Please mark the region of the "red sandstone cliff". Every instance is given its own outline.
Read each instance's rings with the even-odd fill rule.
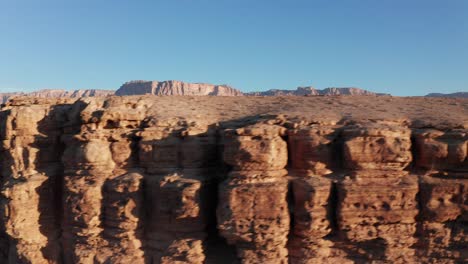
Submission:
[[[460,110],[462,115],[459,119],[444,113],[445,123],[437,121],[440,116],[432,116],[432,125],[420,122],[421,112],[407,114],[406,118],[371,119],[372,114],[384,115],[367,110],[366,118],[357,118],[358,114],[349,110],[345,118],[319,117],[314,106],[325,109],[317,98],[278,99],[262,98],[227,99],[220,105],[211,98],[181,97],[175,98],[112,97],[106,98],[87,98],[72,102],[61,99],[29,99],[13,100],[0,111],[1,164],[0,263],[327,263],[462,263],[467,261],[468,142],[467,101],[428,101],[439,109]],[[273,106],[290,114],[297,100],[303,115],[297,117],[274,114]],[[403,99],[402,107],[421,100]],[[328,101],[336,103],[351,99],[337,97]],[[191,111],[197,107],[208,111],[200,117],[201,111]],[[386,103],[383,99],[376,99],[378,107]],[[336,110],[340,115],[345,107]]]
[[[2,104],[7,102],[11,98],[19,96],[28,96],[42,98],[70,98],[93,97],[98,97],[112,95],[116,92],[111,90],[88,89],[72,90],[72,91],[57,89],[43,89],[28,93],[21,92],[7,93],[0,93],[0,103]]]
[[[203,95],[218,96],[239,96],[244,95],[240,91],[229,86],[225,85],[216,85],[201,83],[189,83],[171,80],[172,81],[164,81],[160,82],[156,81],[132,81],[124,84],[114,93],[119,96],[130,95],[139,95],[143,94],[162,95],[186,95],[199,96]]]
[[[287,96],[291,95],[295,96],[314,95],[380,95],[369,91],[358,88],[328,88],[320,90],[310,87],[299,87],[295,90],[287,90],[273,89],[265,91],[257,92],[244,93],[236,89],[226,85],[217,85],[202,83],[190,83],[170,80],[172,81],[132,81],[124,83],[117,91],[109,90],[99,90],[95,89],[79,90],[70,91],[57,89],[45,89],[28,93],[21,92],[9,93],[0,93],[0,103],[6,103],[10,97],[27,96],[43,98],[71,98],[94,97],[100,97],[114,95],[122,96],[137,95],[196,96],[241,96],[245,95],[252,96]]]
[[[247,93],[244,95],[259,96],[286,96],[290,95],[297,96],[301,96],[308,95],[312,96],[319,95],[329,96],[334,95],[378,95],[378,94],[363,89],[351,87],[334,88],[317,89],[310,87],[299,87],[295,90],[289,90],[273,89],[265,91],[257,92],[253,92]]]

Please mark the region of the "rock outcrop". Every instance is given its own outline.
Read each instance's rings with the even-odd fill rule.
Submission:
[[[285,128],[277,126],[260,125],[258,126],[249,126],[232,130],[226,130],[224,136],[224,162],[232,168],[224,182],[219,186],[218,217],[218,227],[222,236],[226,238],[227,242],[236,246],[238,256],[242,263],[288,263],[288,255],[286,247],[290,224],[290,219],[287,201],[288,183],[286,179],[287,173],[285,169],[287,162],[287,144],[281,137],[285,132]]]
[[[202,83],[191,83],[171,80],[169,81],[131,81],[124,84],[114,93],[119,96],[130,95],[142,95],[146,94],[157,95],[171,95],[210,96],[243,96],[242,92],[236,89],[226,85],[217,85]]]
[[[245,95],[252,96],[287,96],[292,95],[296,96],[339,95],[382,95],[358,88],[328,88],[320,90],[310,87],[299,87],[295,90],[287,90],[273,89],[265,91],[257,92],[244,93],[239,90],[226,85],[216,85],[204,83],[191,83],[171,80],[169,81],[149,81],[137,80],[124,83],[118,90],[105,90],[91,89],[75,90],[45,89],[27,93],[22,92],[4,93],[0,93],[0,104],[4,104],[11,98],[21,96],[25,96],[43,98],[69,98],[96,97],[103,97],[113,95],[121,96],[138,95],[178,96],[241,96]]]
[[[0,104],[4,104],[11,98],[21,96],[25,96],[41,98],[76,98],[76,99],[84,97],[102,97],[112,95],[116,92],[112,90],[87,89],[74,90],[68,91],[70,90],[52,89],[44,89],[28,93],[21,92],[7,93],[0,93]]]
[[[252,92],[246,93],[246,95],[255,96],[286,96],[293,95],[298,96],[315,95],[319,95],[319,90],[316,89],[312,87],[299,87],[295,90],[289,90],[275,89],[265,90],[267,91]]]
[[[130,95],[142,95],[146,94],[155,95],[187,95],[196,96],[200,95],[221,96],[240,96],[244,95],[251,96],[290,96],[288,95],[300,96],[311,95],[309,96],[322,95],[378,95],[378,94],[362,89],[353,87],[335,88],[316,89],[312,87],[299,87],[295,90],[289,90],[273,89],[265,91],[244,93],[227,85],[217,85],[201,83],[189,83],[178,81],[131,81],[124,84],[114,93],[119,96]]]
[[[305,108],[301,116],[291,116],[292,102],[282,99],[284,115],[272,113],[270,98],[243,97],[221,104],[212,98],[189,97],[168,102],[169,97],[129,97],[83,98],[79,100],[39,98],[11,99],[0,111],[0,204],[0,263],[294,263],[466,263],[468,259],[468,124],[464,115],[454,123],[433,123],[417,121],[428,118],[419,112],[415,116],[382,119],[357,117],[346,111],[341,118],[319,117],[316,111]],[[213,103],[219,113],[215,115],[211,108],[202,116],[194,107],[208,107]],[[234,106],[240,103],[249,106],[249,114]],[[176,103],[190,107],[171,110],[169,106]],[[301,105],[316,98],[298,98]],[[329,100],[347,100],[337,96]]]
[[[24,93],[18,92],[10,92],[8,93],[0,93],[0,104],[3,104],[7,102],[9,98],[17,96],[21,96],[25,94]]]
[[[351,87],[346,87],[338,88],[334,87],[322,89],[317,89],[310,87],[299,87],[295,90],[291,90],[271,89],[266,91],[245,93],[245,95],[258,96],[287,96],[291,95],[296,96],[313,96],[320,95],[324,96],[339,95],[378,95],[378,94],[363,89]]]

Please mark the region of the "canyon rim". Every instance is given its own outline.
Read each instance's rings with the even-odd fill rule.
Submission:
[[[0,111],[1,162],[0,263],[353,263],[463,263],[467,261],[468,100],[457,98],[411,98],[368,96],[331,96],[327,97],[281,96],[266,97],[232,96],[209,97],[199,96],[118,96],[74,99],[25,97],[10,99]]]

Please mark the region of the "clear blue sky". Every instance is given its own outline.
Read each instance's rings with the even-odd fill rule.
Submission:
[[[23,90],[27,91],[42,88],[118,88],[123,82],[136,79],[155,80],[167,80],[172,79],[193,82],[226,83],[245,91],[269,89],[273,88],[292,89],[298,86],[312,85],[318,88],[351,86],[398,95],[421,95],[431,92],[468,91],[468,0],[306,0],[302,1],[286,0],[281,1],[245,0],[189,0],[151,1],[125,0],[0,0],[0,91]]]

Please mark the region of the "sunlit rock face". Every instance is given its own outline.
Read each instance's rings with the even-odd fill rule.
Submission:
[[[226,238],[227,242],[236,246],[238,256],[242,263],[288,263],[288,255],[286,247],[290,226],[290,219],[287,200],[288,184],[286,178],[287,172],[284,168],[287,164],[287,143],[281,137],[284,133],[284,128],[277,126],[260,125],[230,130],[226,130],[224,136],[224,161],[232,167],[225,181],[221,183],[219,191],[218,216],[218,227],[222,236]]]
[[[132,95],[142,95],[146,94],[157,95],[168,95],[191,96],[243,96],[242,92],[227,85],[217,85],[202,83],[190,83],[172,80],[170,81],[132,81],[124,83],[114,94],[119,96]]]
[[[17,97],[22,97],[29,96],[27,97],[48,98],[68,98],[72,99],[72,98],[76,99],[84,97],[103,97],[107,96],[114,95],[115,91],[113,90],[89,89],[68,90],[56,89],[42,89],[37,91],[29,92],[25,93],[25,92],[0,93],[0,104],[6,103],[9,99]]]
[[[111,97],[75,100],[59,99],[25,99],[9,102],[0,112],[0,173],[1,178],[0,209],[0,263],[376,263],[463,263],[467,261],[468,137],[467,127],[423,126],[403,120],[344,120],[326,119],[310,121],[295,117],[260,113],[234,118],[226,114],[210,115],[168,114],[158,108],[166,98]]]

